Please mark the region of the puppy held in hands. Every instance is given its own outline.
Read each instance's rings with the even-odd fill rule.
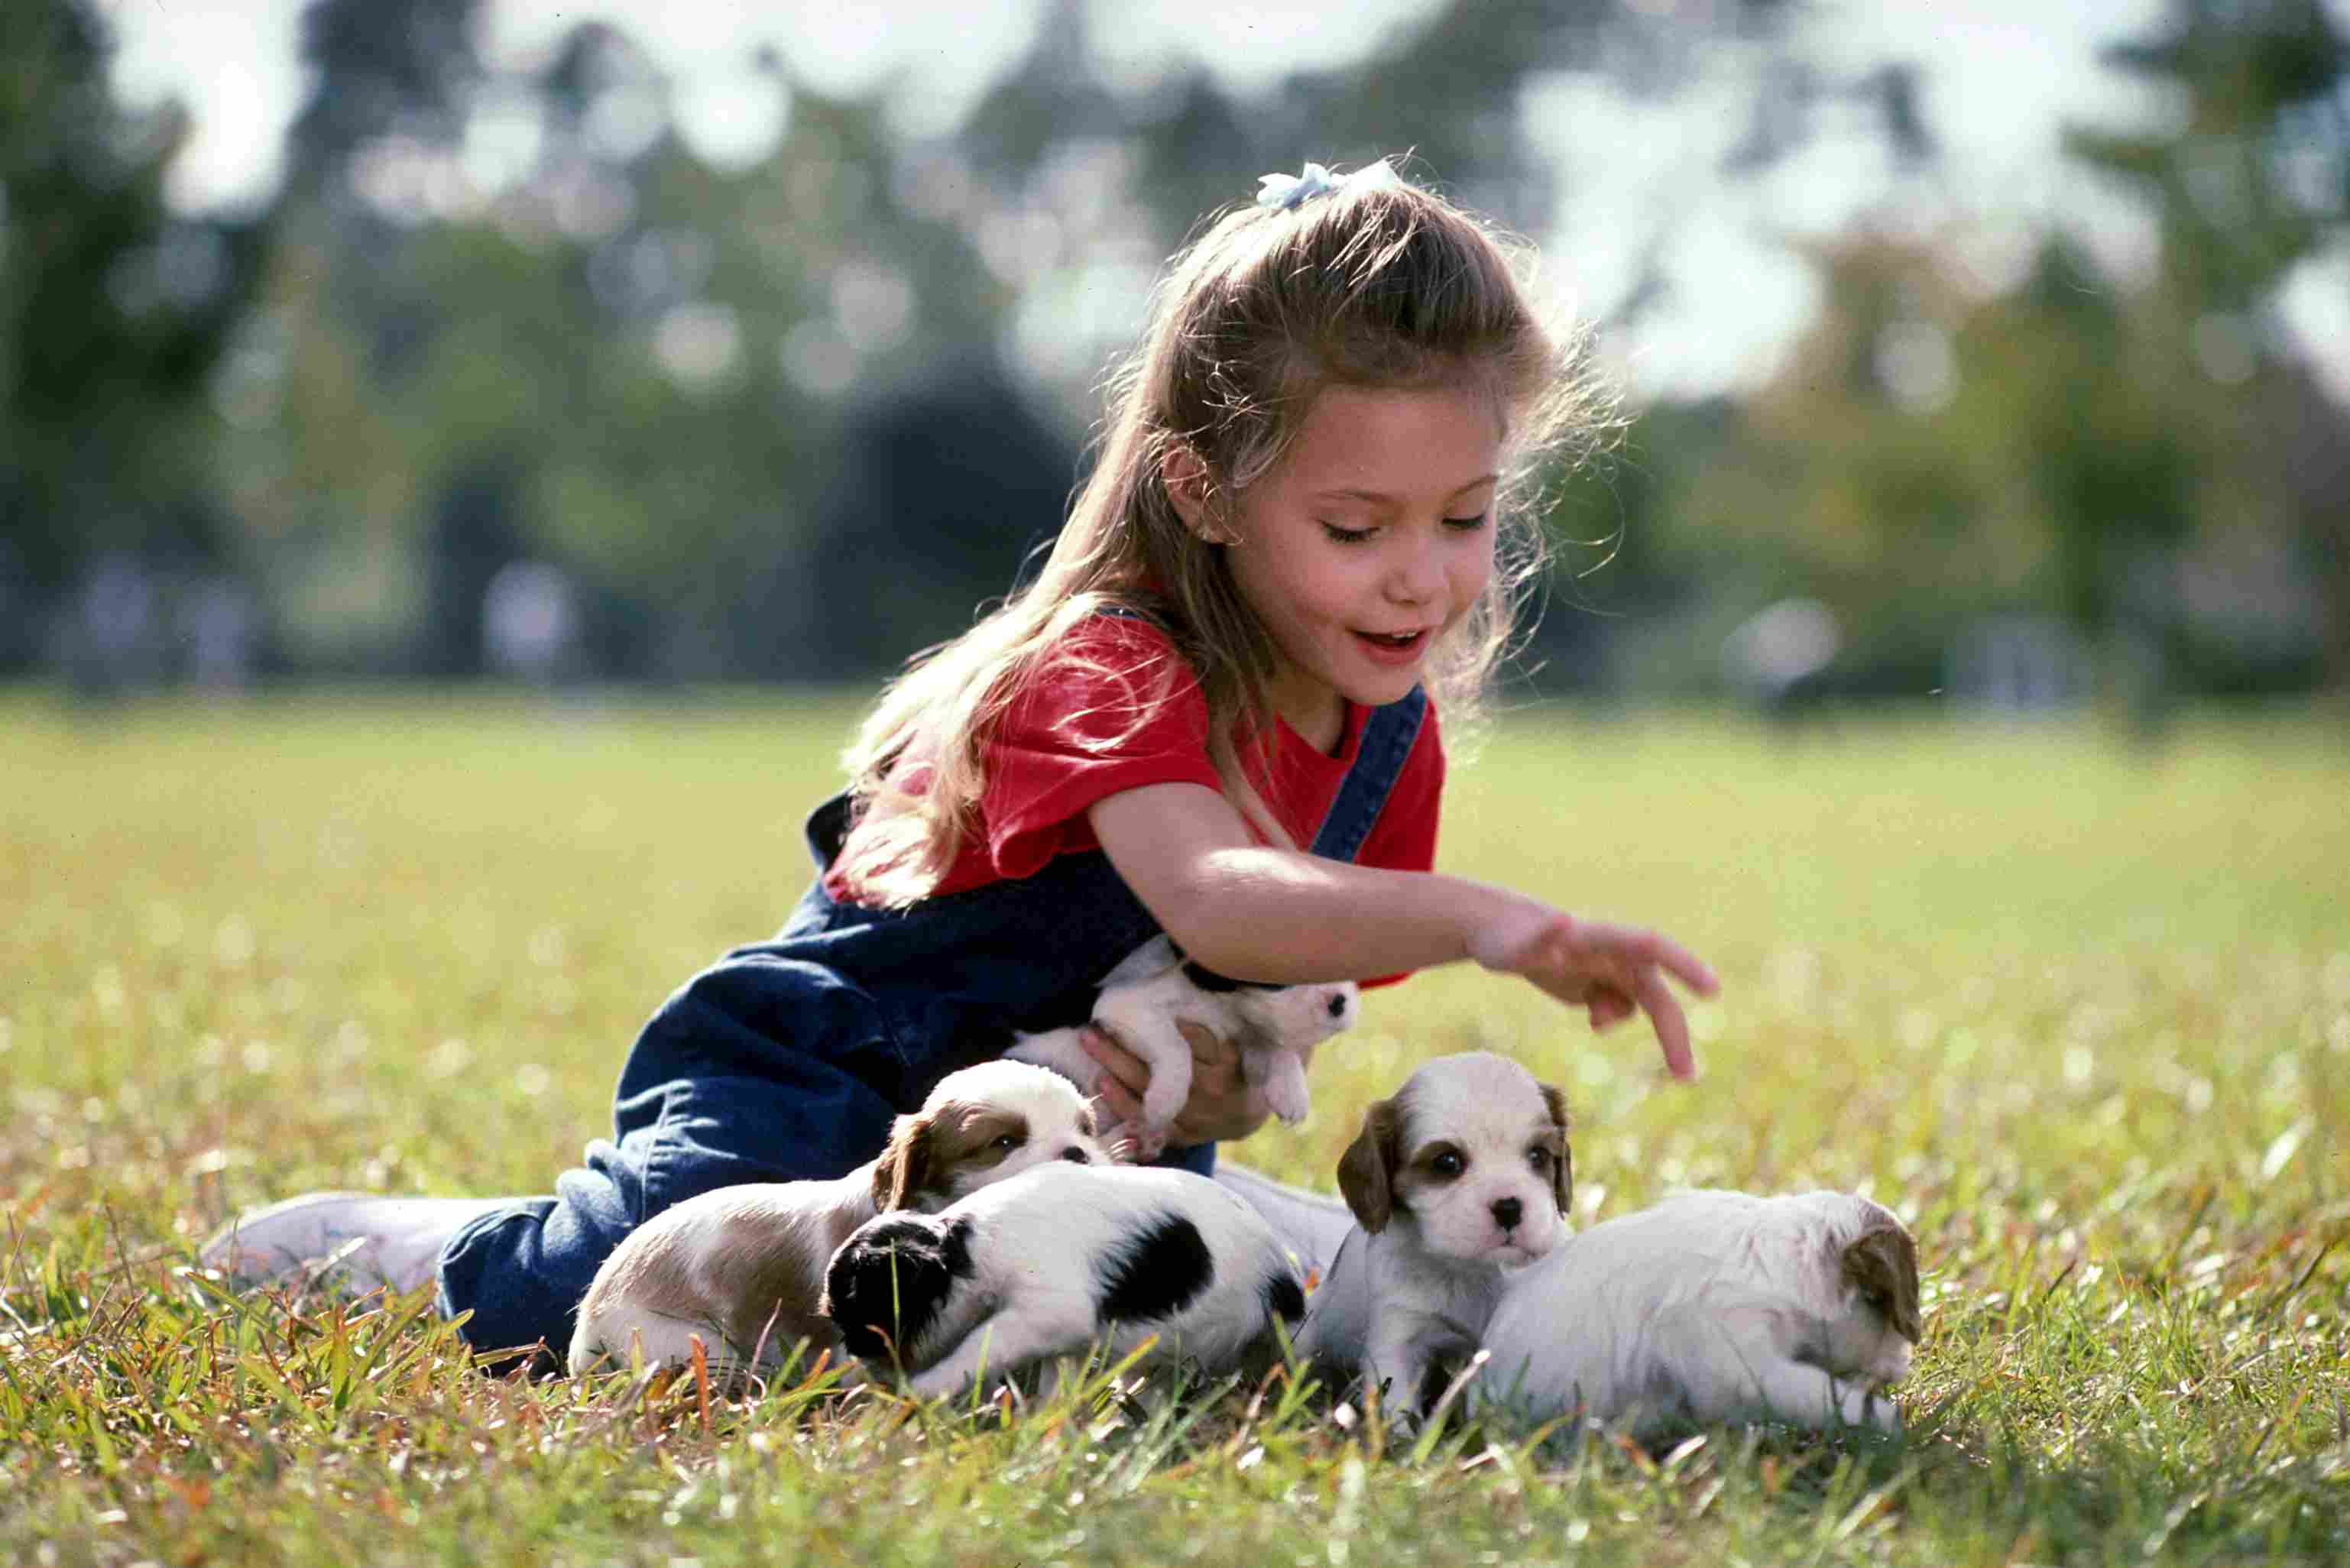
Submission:
[[[836,1344],[833,1327],[818,1310],[831,1255],[859,1225],[888,1210],[937,1211],[979,1189],[1048,1162],[1088,1165],[1107,1161],[1090,1104],[1055,1073],[1025,1064],[993,1060],[950,1075],[936,1085],[917,1112],[898,1117],[883,1154],[839,1179],[743,1184],[714,1189],[677,1204],[631,1231],[600,1267],[579,1305],[567,1366],[576,1376],[598,1364],[626,1365],[634,1341],[647,1364],[682,1365],[700,1337],[711,1365],[731,1375],[778,1365],[803,1340],[813,1353]]]
[[[1330,1374],[1349,1378],[1358,1370],[1389,1411],[1418,1418],[1440,1390],[1443,1378],[1476,1349],[1512,1272],[1553,1251],[1566,1233],[1565,1218],[1572,1195],[1572,1161],[1564,1097],[1515,1063],[1492,1053],[1470,1053],[1434,1059],[1417,1069],[1393,1098],[1374,1104],[1337,1168],[1340,1189],[1357,1220],[1310,1303],[1299,1353]]]
[[[1169,1129],[1190,1096],[1193,1065],[1191,1049],[1176,1026],[1179,1020],[1193,1023],[1236,1044],[1245,1082],[1260,1087],[1270,1108],[1289,1126],[1303,1122],[1310,1106],[1305,1075],[1306,1051],[1354,1023],[1359,990],[1353,981],[1284,986],[1231,980],[1188,961],[1164,935],[1138,948],[1106,976],[1092,1012],[1092,1021],[1149,1065],[1149,1081],[1143,1097],[1144,1127],[1131,1129],[1139,1156],[1154,1158],[1164,1147]],[[1005,1054],[1059,1071],[1088,1096],[1099,1093],[1104,1068],[1083,1050],[1075,1027],[1021,1036]]]
[[[1305,1308],[1302,1283],[1269,1224],[1247,1202],[1208,1178],[1170,1169],[1067,1166],[1035,1169],[979,1191],[934,1215],[892,1214],[862,1226],[831,1260],[825,1306],[847,1348],[875,1372],[898,1367],[912,1394],[925,1398],[957,1395],[983,1378],[993,1386],[1041,1362],[1102,1345],[1115,1360],[1149,1345],[1152,1362],[1181,1361],[1209,1376],[1270,1365],[1279,1345],[1275,1324],[1294,1325]]]
[[[1492,1360],[1478,1386],[1484,1396],[1538,1419],[1575,1412],[1650,1437],[1687,1425],[1762,1419],[1822,1429],[1856,1426],[1897,1432],[1898,1412],[1880,1389],[1907,1373],[1921,1330],[1917,1253],[1912,1238],[1891,1210],[1859,1195],[1828,1192],[1762,1198],[1731,1191],[1695,1190],[1585,1231],[1513,1279],[1484,1337]]]

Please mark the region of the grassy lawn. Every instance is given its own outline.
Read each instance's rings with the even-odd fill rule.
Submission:
[[[533,1385],[482,1376],[426,1314],[208,1297],[174,1272],[234,1209],[323,1185],[453,1194],[541,1191],[605,1124],[610,1082],[639,1023],[669,990],[728,945],[770,932],[807,879],[798,821],[827,787],[855,700],[759,694],[665,708],[382,695],[149,708],[78,722],[41,694],[0,694],[0,1561],[32,1563],[1101,1563],[2345,1562],[2350,1554],[2350,734],[2314,717],[2199,718],[2153,753],[2084,729],[1871,719],[1792,733],[1702,718],[1521,714],[1453,775],[1445,866],[1674,932],[1717,964],[1726,989],[1697,1015],[1703,1080],[1669,1085],[1645,1035],[1597,1037],[1529,990],[1456,968],[1378,994],[1316,1064],[1312,1121],[1260,1134],[1242,1157],[1324,1189],[1359,1114],[1424,1055],[1482,1045],[1513,1054],[1569,1092],[1583,1217],[1620,1213],[1678,1184],[1864,1187],[1910,1220],[1928,1272],[1926,1331],[1898,1446],[1721,1431],[1664,1456],[1516,1432],[1456,1430],[1417,1449],[1283,1383],[1146,1408],[1108,1380],[1011,1422],[873,1401],[836,1412],[803,1386],[735,1403],[618,1379]]]

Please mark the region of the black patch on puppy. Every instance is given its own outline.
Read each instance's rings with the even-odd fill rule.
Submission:
[[[1139,1228],[1129,1241],[1106,1252],[1096,1263],[1099,1280],[1098,1315],[1104,1324],[1165,1318],[1181,1310],[1208,1288],[1214,1279],[1214,1259],[1195,1225],[1188,1219],[1168,1213]]]
[[[860,1358],[883,1361],[919,1344],[935,1320],[956,1282],[971,1278],[970,1220],[962,1216],[942,1225],[925,1217],[905,1216],[868,1225],[837,1254],[828,1268],[824,1310],[841,1332],[847,1350]]]
[[[1183,975],[1202,992],[1222,994],[1242,990],[1274,991],[1286,989],[1284,985],[1275,982],[1261,982],[1238,980],[1219,974],[1192,961],[1185,960],[1181,966]]]
[[[1267,1276],[1262,1287],[1262,1297],[1269,1315],[1294,1325],[1303,1319],[1305,1310],[1305,1300],[1302,1287],[1295,1276],[1284,1271]]]

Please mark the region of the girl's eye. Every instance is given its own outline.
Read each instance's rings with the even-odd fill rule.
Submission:
[[[1373,531],[1367,528],[1349,528],[1326,522],[1322,525],[1328,539],[1335,543],[1350,545],[1363,543],[1371,538]]]
[[[1467,534],[1482,530],[1489,520],[1490,513],[1482,513],[1471,517],[1448,517],[1444,519],[1445,527],[1453,531]]]
[[[1430,1161],[1430,1168],[1432,1173],[1440,1177],[1450,1179],[1461,1175],[1465,1168],[1463,1160],[1459,1154],[1448,1151],[1438,1155]]]

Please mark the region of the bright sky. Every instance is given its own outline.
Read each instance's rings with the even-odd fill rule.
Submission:
[[[1661,107],[1630,104],[1599,83],[1575,79],[1541,91],[1528,107],[1534,132],[1561,160],[1564,223],[1546,245],[1553,271],[1593,314],[1606,311],[1630,284],[1660,212],[1677,213],[1660,258],[1675,296],[1610,346],[1642,393],[1688,395],[1760,380],[1814,306],[1814,286],[1782,238],[1823,234],[1888,204],[1908,223],[1964,216],[1982,234],[1974,258],[1991,277],[2013,265],[2034,227],[2060,222],[2081,227],[2111,263],[2142,265],[2150,239],[2142,216],[2057,155],[2064,122],[2142,123],[2164,108],[2148,92],[2096,64],[2100,43],[2149,30],[2162,0],[1938,0],[1930,5],[1825,0],[1811,22],[1818,59],[1854,65],[1907,57],[1925,67],[1927,116],[1945,151],[1931,181],[1895,189],[1881,153],[1865,135],[1826,135],[1770,178],[1736,184],[1711,172],[1739,130],[1726,81]],[[1032,42],[1040,0],[898,0],[888,6],[812,3],[755,7],[712,0],[487,0],[484,45],[494,60],[523,65],[583,20],[608,19],[643,46],[676,83],[675,115],[691,145],[719,161],[755,158],[784,126],[788,105],[748,64],[754,47],[772,43],[801,81],[836,95],[885,87],[909,129],[946,129]],[[281,175],[281,139],[307,88],[296,55],[299,0],[98,0],[118,31],[117,88],[136,103],[177,95],[194,113],[194,131],[171,174],[172,200],[187,211],[265,202]],[[1197,55],[1240,89],[1267,85],[1301,62],[1339,66],[1373,50],[1383,29],[1424,11],[1430,0],[1355,0],[1346,7],[1248,0],[1094,0],[1096,42],[1118,67],[1144,75],[1170,56]],[[2350,255],[2339,252],[2295,277],[2283,303],[2289,332],[2321,357],[2336,393],[2350,401]],[[1707,5],[1711,0],[1632,0],[1650,11]],[[1235,194],[1252,190],[1256,171],[1234,171]],[[2349,28],[2350,0],[2327,1]]]

